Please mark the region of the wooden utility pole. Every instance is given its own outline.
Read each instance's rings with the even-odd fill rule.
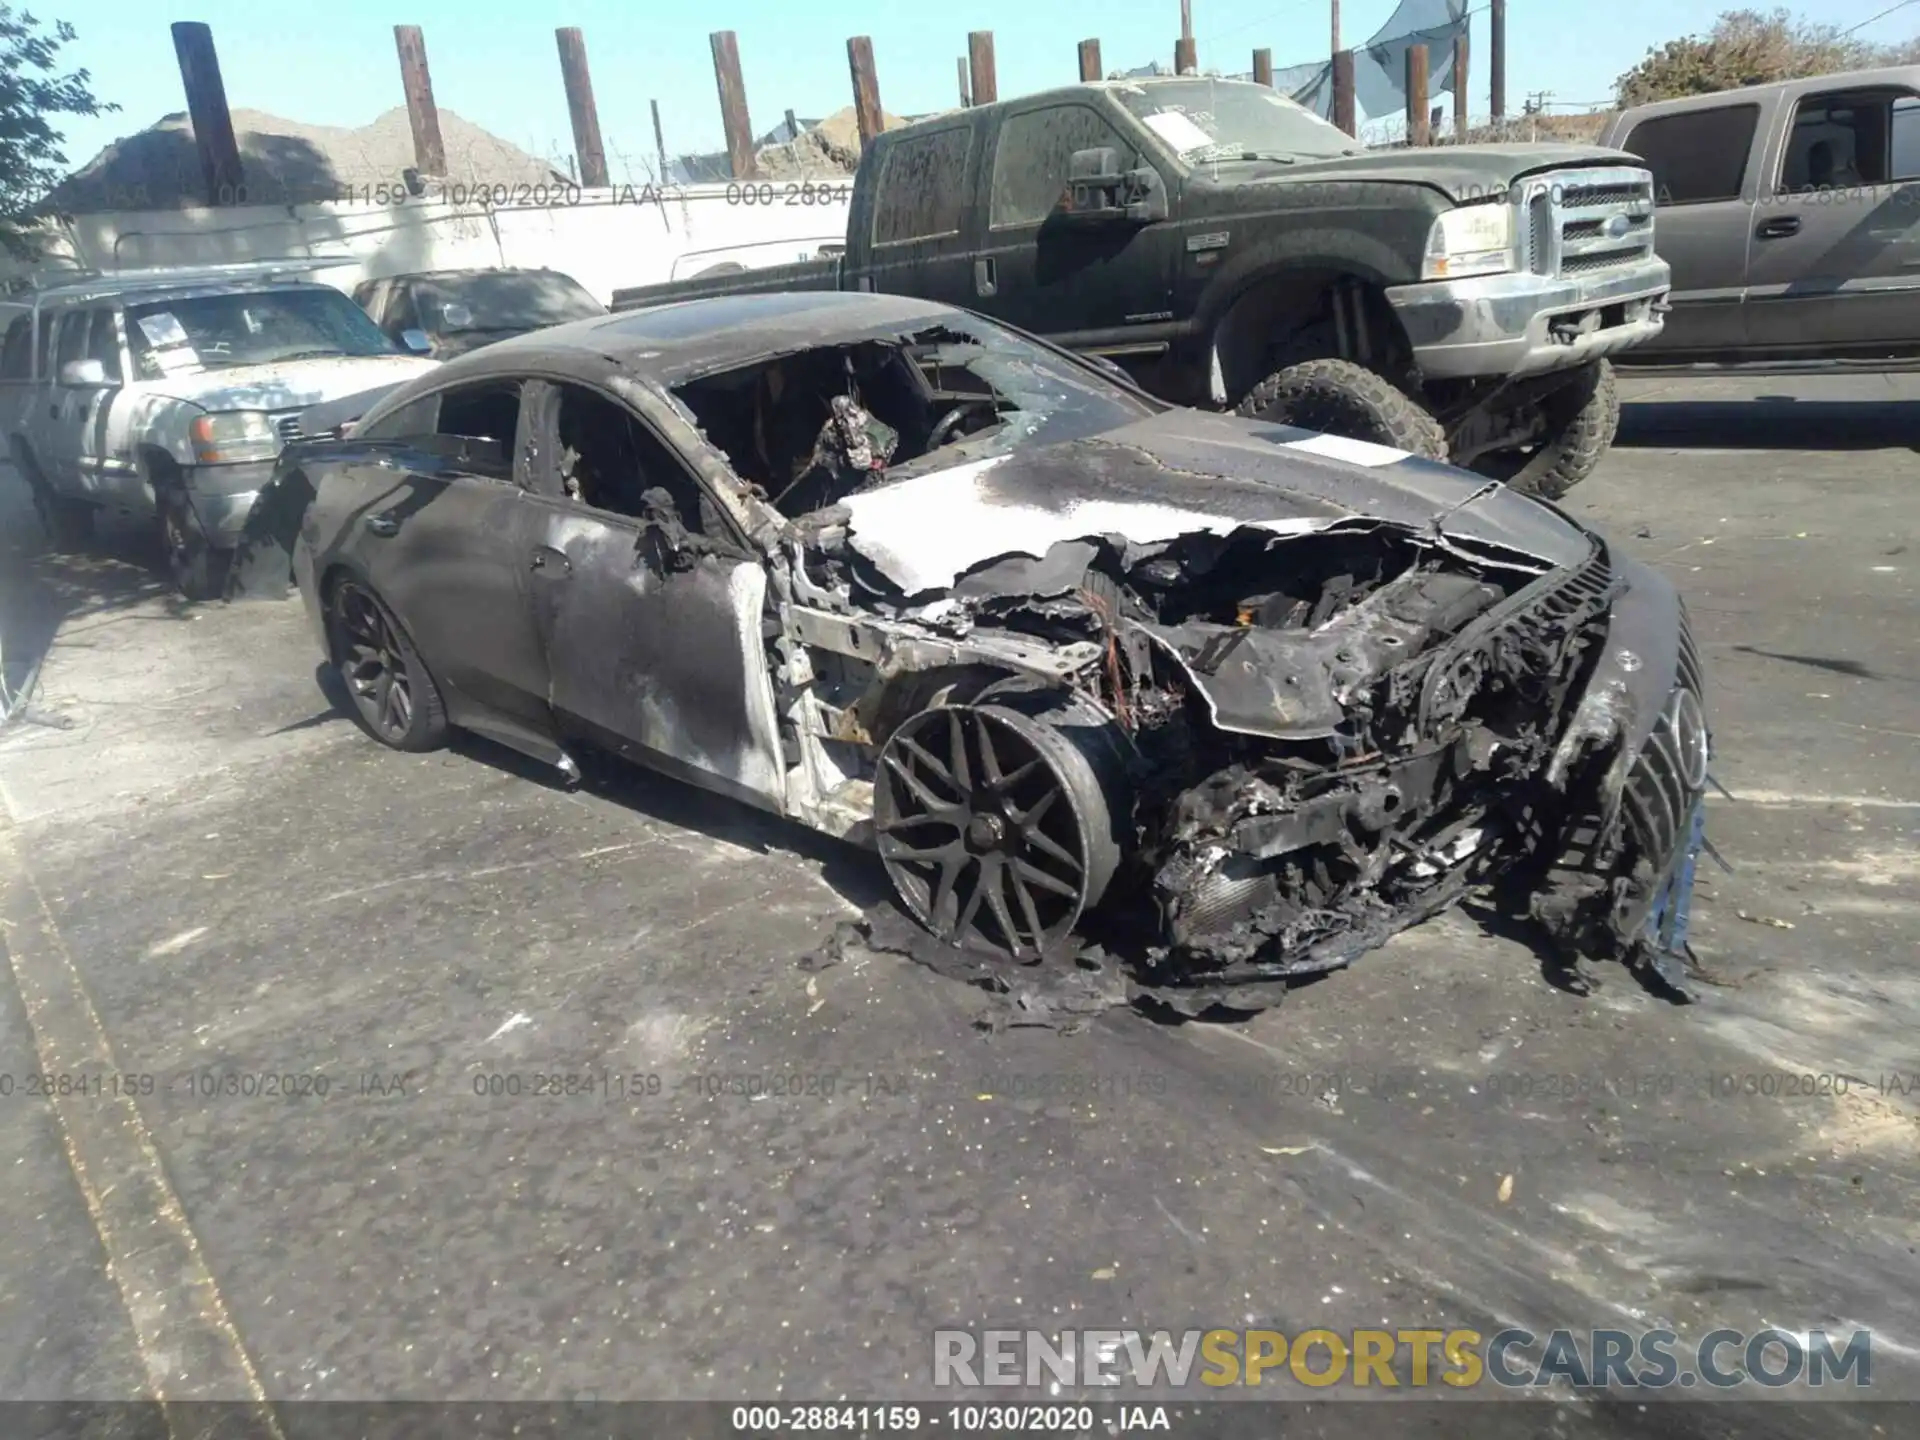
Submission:
[[[858,130],[863,147],[870,142],[885,128],[870,37],[859,36],[848,39],[847,46]]]
[[[1469,61],[1469,44],[1467,35],[1462,34],[1455,37],[1453,48],[1452,76],[1454,128],[1456,142],[1465,143],[1468,139],[1470,123],[1470,93],[1468,85]]]
[[[433,93],[422,31],[418,26],[396,25],[394,31],[415,154],[415,166],[422,175],[444,177],[447,173],[444,146]]]
[[[1489,19],[1490,31],[1489,59],[1490,63],[1490,106],[1492,117],[1497,123],[1506,116],[1505,95],[1506,9],[1505,0],[1491,0]]]
[[[991,31],[976,31],[969,34],[970,103],[977,106],[994,103],[997,99],[997,86],[993,35]]]
[[[1181,0],[1181,32],[1175,48],[1175,74],[1182,75],[1197,73],[1197,59],[1196,44],[1192,31],[1191,0]]]
[[[588,188],[607,188],[610,184],[610,177],[595,104],[582,31],[574,26],[555,29],[558,51],[570,116],[581,186]]]
[[[650,101],[651,114],[659,169],[658,183],[663,186],[670,182],[669,167],[658,103],[655,99]]]
[[[1430,143],[1429,124],[1429,72],[1427,47],[1423,44],[1413,44],[1408,47],[1406,54],[1405,102],[1408,145],[1424,146]]]
[[[800,132],[794,110],[789,108],[783,114],[789,142],[797,138]]]
[[[969,85],[968,62],[966,57],[956,57],[958,80],[959,101],[961,108],[969,108],[972,104]]]
[[[1100,41],[1096,38],[1079,41],[1078,52],[1079,77],[1082,82],[1100,81],[1103,77]]]
[[[1355,88],[1354,57],[1351,51],[1341,50],[1335,52],[1332,58],[1331,75],[1333,93],[1332,100],[1332,118],[1335,125],[1351,136],[1357,136],[1357,118]]]
[[[1331,0],[1331,54],[1336,55],[1342,53],[1341,28],[1341,9],[1340,0]]]
[[[202,22],[175,22],[171,28],[209,205],[233,204],[241,201],[244,176],[210,27]]]
[[[735,33],[730,30],[711,33],[710,39],[731,172],[735,180],[757,179],[753,137],[740,66]]]
[[[1254,82],[1271,88],[1273,84],[1273,67],[1270,49],[1263,48],[1252,51],[1252,74]]]

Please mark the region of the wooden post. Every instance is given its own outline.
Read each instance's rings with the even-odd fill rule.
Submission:
[[[970,105],[993,104],[997,99],[997,85],[993,35],[991,31],[977,31],[969,33]]]
[[[790,142],[798,137],[799,130],[795,113],[790,107],[784,113],[784,120]]]
[[[757,178],[753,138],[740,66],[735,32],[721,31],[709,35],[732,177],[737,180]]]
[[[1463,144],[1468,140],[1470,126],[1470,93],[1468,85],[1469,63],[1469,45],[1467,36],[1463,34],[1455,37],[1453,52],[1452,77],[1455,140]]]
[[[855,104],[857,126],[862,145],[866,145],[883,131],[884,122],[870,37],[860,36],[848,39],[847,46]]]
[[[956,57],[958,80],[959,101],[961,108],[969,108],[972,104],[969,86],[968,63],[966,57]]]
[[[1332,58],[1331,75],[1333,91],[1332,102],[1332,116],[1334,124],[1350,136],[1357,135],[1354,59],[1352,51],[1342,50],[1335,53]]]
[[[1254,50],[1252,56],[1252,74],[1254,83],[1269,87],[1273,86],[1273,70],[1271,50],[1263,48]]]
[[[1408,145],[1425,147],[1429,142],[1429,115],[1428,52],[1425,44],[1413,44],[1407,48],[1405,68],[1405,109]]]
[[[1336,56],[1342,53],[1341,30],[1341,7],[1340,0],[1331,0],[1331,54]]]
[[[202,22],[174,22],[171,29],[200,161],[209,206],[240,202],[244,176],[210,27]]]
[[[1191,0],[1181,0],[1181,31],[1175,47],[1174,68],[1177,75],[1197,74],[1197,55],[1196,44],[1192,31]]]
[[[662,186],[668,184],[670,179],[669,168],[658,103],[656,99],[650,101],[651,112],[659,171],[658,176],[658,184]]]
[[[1505,117],[1505,58],[1506,44],[1505,25],[1506,13],[1505,0],[1491,0],[1489,20],[1490,32],[1490,109],[1493,120],[1497,122]]]
[[[1103,77],[1101,58],[1100,41],[1095,38],[1079,41],[1078,52],[1079,77],[1082,82],[1100,81]]]
[[[423,175],[442,177],[447,173],[444,148],[421,28],[409,25],[395,25],[394,31],[414,147],[416,168]]]
[[[610,184],[610,177],[595,104],[582,31],[574,27],[561,27],[555,31],[564,87],[568,105],[581,185],[586,188],[607,188]]]

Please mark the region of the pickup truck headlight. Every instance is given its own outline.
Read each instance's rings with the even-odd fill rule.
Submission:
[[[1499,273],[1514,268],[1512,207],[1506,203],[1488,203],[1455,209],[1441,214],[1432,226],[1423,263],[1422,279],[1440,280]]]
[[[268,415],[257,411],[233,411],[202,414],[191,423],[190,434],[196,458],[204,465],[275,459],[283,447],[281,439]]]

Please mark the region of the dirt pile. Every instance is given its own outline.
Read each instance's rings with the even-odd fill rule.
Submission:
[[[776,180],[818,175],[850,175],[857,169],[861,147],[855,110],[850,106],[824,119],[792,141],[759,149],[756,158],[760,172],[766,178]],[[883,128],[891,130],[911,122],[883,111]]]

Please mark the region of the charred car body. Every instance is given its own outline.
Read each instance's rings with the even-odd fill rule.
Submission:
[[[468,355],[378,401],[348,438],[296,447],[281,462],[293,570],[320,639],[372,734],[395,748],[428,748],[457,724],[572,770],[575,745],[602,747],[878,850],[906,908],[938,938],[1038,962],[1070,951],[1077,926],[1110,896],[1152,894],[1157,914],[1135,968],[1145,986],[1202,1003],[1341,964],[1498,874],[1523,880],[1531,909],[1573,952],[1618,958],[1678,982],[1709,743],[1683,610],[1670,584],[1548,506],[1451,467],[1349,439],[1164,405],[1045,343],[951,308],[893,296],[795,294],[689,302],[545,331]]]

